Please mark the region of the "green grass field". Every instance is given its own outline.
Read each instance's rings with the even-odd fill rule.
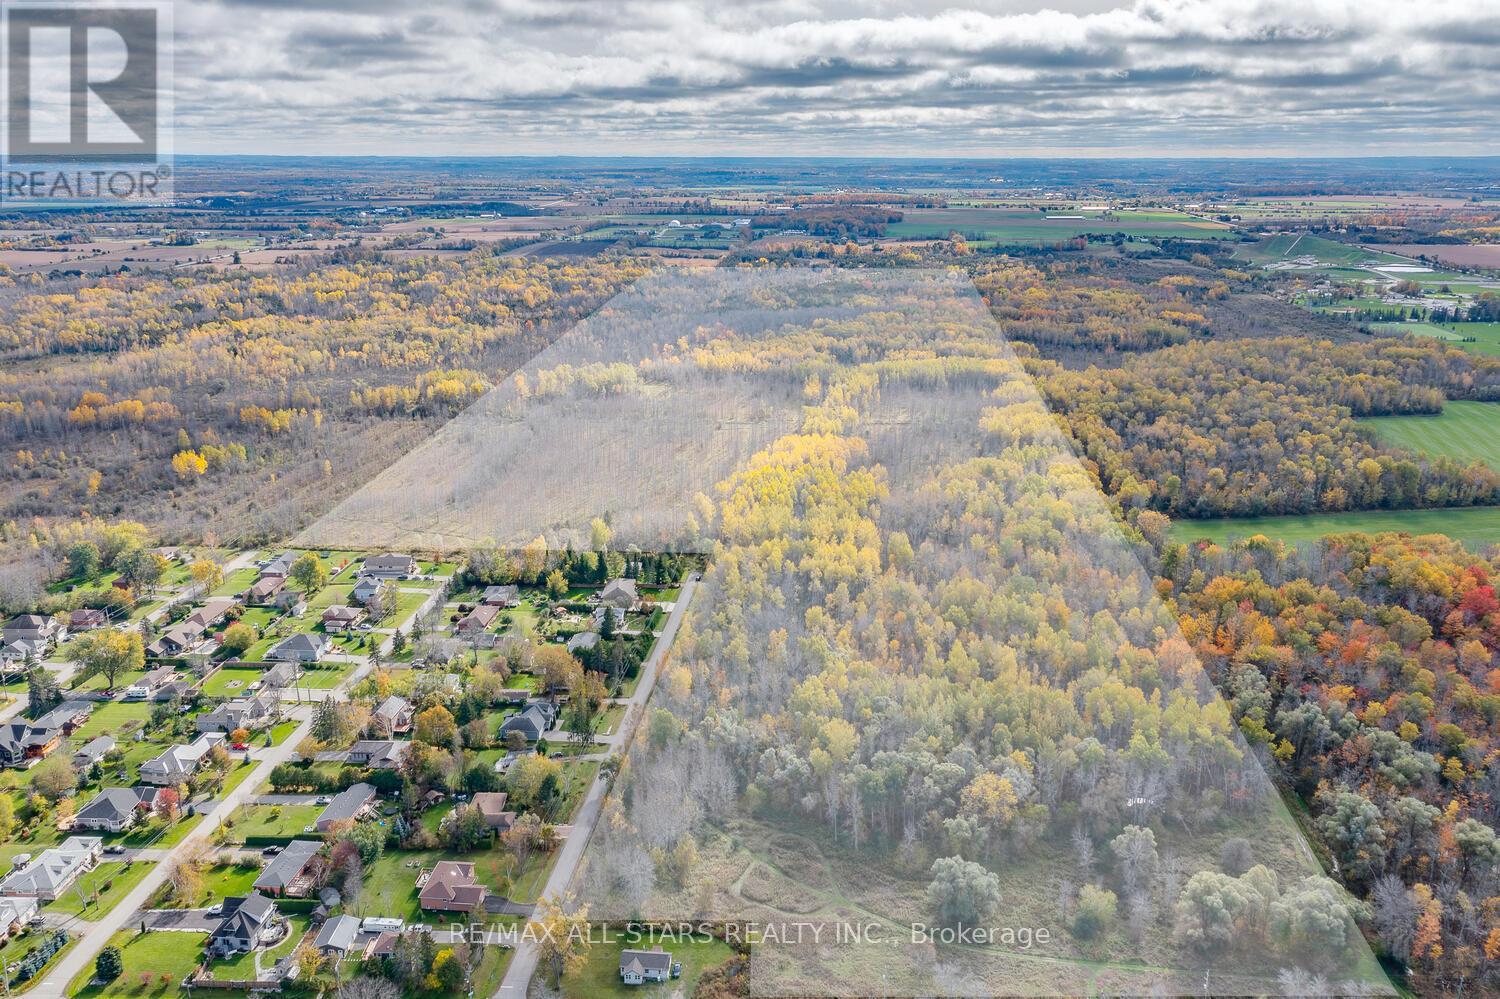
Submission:
[[[1500,356],[1500,323],[1446,323],[1409,322],[1405,323],[1384,323],[1372,324],[1374,328],[1386,333],[1409,333],[1440,338],[1461,349],[1492,356]]]
[[[951,209],[914,209],[905,211],[903,221],[887,225],[887,235],[896,238],[945,238],[954,230],[965,236],[1000,243],[1044,244],[1066,240],[1082,234],[1110,234],[1122,232],[1130,236],[1198,238],[1234,238],[1235,231],[1222,224],[1163,209],[1106,213],[1062,205],[1049,206],[1045,212],[1035,208],[1013,207]]]
[[[597,943],[590,949],[585,965],[576,974],[565,976],[562,982],[562,993],[569,999],[598,999],[602,997],[625,996],[661,999],[676,995],[692,995],[703,972],[727,962],[734,953],[728,945],[717,939],[682,938],[656,941],[663,949],[671,952],[674,960],[682,965],[681,978],[662,983],[627,986],[621,982],[619,974],[620,952],[628,946],[649,950],[654,942],[643,937],[639,940],[627,939],[619,943]]]
[[[1260,534],[1290,543],[1313,541],[1329,534],[1349,532],[1406,532],[1414,535],[1443,534],[1460,541],[1475,551],[1483,552],[1489,545],[1500,544],[1500,506],[1406,511],[1368,511],[1283,517],[1183,520],[1172,523],[1172,536],[1178,540],[1190,542],[1205,539],[1218,543]]]
[[[1480,461],[1500,471],[1500,404],[1484,402],[1449,401],[1441,414],[1374,418],[1361,421],[1364,425],[1373,429],[1382,442],[1390,445],[1425,454],[1446,456],[1465,462]]]

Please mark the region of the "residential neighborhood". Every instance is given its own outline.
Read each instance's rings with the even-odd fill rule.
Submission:
[[[479,920],[499,931],[518,926],[577,860],[565,847],[584,799],[603,794],[626,735],[623,722],[641,717],[643,661],[664,651],[659,643],[680,588],[611,577],[560,595],[541,586],[472,579],[463,564],[388,552],[223,552],[210,561],[178,548],[175,586],[160,586],[132,614],[21,615],[5,623],[5,642],[27,648],[16,696],[0,709],[0,761],[10,778],[12,822],[0,821],[0,847],[11,860],[0,884],[5,930],[37,954],[26,977],[61,995],[101,995],[92,981],[100,953],[118,951],[126,976],[170,975],[174,986],[224,984],[271,992],[350,963],[377,966],[424,937],[435,962],[452,919]],[[472,972],[478,992],[495,993],[524,943],[490,946]],[[98,636],[124,650],[116,663],[82,637]]]

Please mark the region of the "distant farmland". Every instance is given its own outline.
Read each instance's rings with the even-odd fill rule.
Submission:
[[[1491,268],[1500,269],[1500,244],[1404,244],[1385,247],[1390,251],[1413,257],[1424,257],[1454,266]]]
[[[1383,417],[1361,420],[1363,424],[1372,428],[1381,441],[1389,445],[1426,454],[1447,456],[1463,462],[1481,461],[1500,471],[1500,404],[1487,402],[1448,401],[1442,414]]]
[[[1405,511],[1370,511],[1279,517],[1174,521],[1171,535],[1178,541],[1191,542],[1206,539],[1219,543],[1260,534],[1292,544],[1313,541],[1330,534],[1353,532],[1377,533],[1395,531],[1414,535],[1444,534],[1461,542],[1476,552],[1482,552],[1492,545],[1500,544],[1500,507],[1468,507]]]
[[[1033,208],[910,209],[905,211],[903,221],[887,226],[887,235],[900,238],[944,238],[955,231],[967,238],[999,243],[1046,244],[1064,241],[1081,235],[1123,233],[1129,236],[1187,238],[1191,239],[1232,238],[1236,235],[1228,226],[1177,212],[1161,209],[1103,212],[1059,205],[1044,212]]]

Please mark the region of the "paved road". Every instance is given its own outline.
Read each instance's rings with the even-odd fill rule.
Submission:
[[[30,993],[40,999],[60,999],[72,978],[91,964],[96,954],[117,931],[131,925],[132,918],[167,878],[170,863],[163,861],[157,863],[144,879],[111,909],[82,930],[82,940],[67,952],[42,981]],[[311,723],[310,711],[301,720],[296,730],[278,746],[265,751],[253,772],[215,806],[197,826],[170,852],[177,852],[189,844],[208,839],[224,818],[253,796],[253,790],[266,780],[274,767],[293,758]]]
[[[655,685],[661,664],[674,639],[699,579],[695,575],[683,585],[680,595],[652,654],[642,666],[643,674],[634,694],[629,698],[624,718],[613,735],[603,738],[610,746],[624,752],[645,713],[646,704]],[[607,781],[601,776],[595,780],[573,820],[572,830],[560,849],[558,858],[539,897],[561,897],[570,888],[585,849],[597,822],[607,790]],[[520,940],[494,999],[524,999],[538,963],[538,954],[533,942]]]
[[[80,942],[68,950],[47,975],[30,990],[30,995],[40,999],[62,999],[67,985],[79,972],[91,966],[96,955],[116,932],[132,923],[137,913],[166,879],[170,865],[166,858],[191,844],[208,839],[223,820],[237,808],[255,798],[255,789],[265,783],[274,767],[293,758],[311,726],[312,712],[311,707],[296,707],[288,715],[299,722],[298,727],[277,746],[253,752],[258,765],[230,794],[216,803],[201,822],[177,845],[162,853],[163,857],[137,886],[96,922],[73,922],[69,927],[82,936]],[[367,662],[336,687],[323,693],[343,696],[371,671]],[[428,600],[419,611],[397,627],[408,632],[412,621],[431,606],[434,601]],[[0,712],[0,720],[21,709],[13,703]],[[231,565],[241,560],[237,559],[225,565],[227,575]],[[381,651],[388,651],[388,638]],[[17,703],[24,704],[24,694]]]

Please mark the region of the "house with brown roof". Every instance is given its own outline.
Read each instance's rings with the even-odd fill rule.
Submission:
[[[493,604],[480,604],[464,617],[459,620],[455,626],[455,631],[460,634],[486,631],[494,624],[501,612],[501,607]]]
[[[68,619],[68,629],[72,632],[91,630],[106,626],[108,622],[108,616],[104,610],[90,608],[79,608],[70,612]]]
[[[285,576],[268,574],[260,577],[245,591],[244,598],[248,604],[265,605],[284,589],[287,580]]]
[[[340,634],[349,632],[365,619],[366,613],[362,608],[343,605],[334,605],[326,608],[322,615],[322,621],[325,632],[331,634]]]
[[[505,832],[515,823],[516,811],[506,809],[508,798],[507,792],[478,792],[473,796],[472,803],[484,819],[486,828],[495,832]]]
[[[440,861],[430,870],[420,873],[417,880],[419,904],[422,909],[436,911],[476,912],[482,910],[487,894],[487,888],[475,880],[474,865],[466,862]]]

